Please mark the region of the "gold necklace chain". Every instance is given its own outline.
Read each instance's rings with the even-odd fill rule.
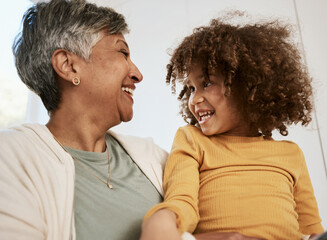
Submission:
[[[108,159],[108,177],[107,181],[105,181],[94,173],[87,165],[77,158],[76,158],[67,151],[57,138],[53,135],[54,138],[63,149],[66,153],[67,153],[75,160],[79,162],[82,167],[94,176],[99,180],[105,184],[106,184],[109,189],[113,189],[113,186],[110,184],[111,174],[110,160],[109,155],[109,149],[107,145]]]

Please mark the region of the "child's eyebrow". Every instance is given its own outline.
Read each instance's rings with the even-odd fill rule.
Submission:
[[[202,73],[198,75],[194,78],[197,80],[205,79],[204,78],[204,73],[203,75]]]
[[[196,76],[195,77],[194,79],[197,81],[197,80],[201,80],[204,79],[204,75],[202,73]],[[185,85],[189,85],[191,81],[190,80],[188,77],[185,83]]]

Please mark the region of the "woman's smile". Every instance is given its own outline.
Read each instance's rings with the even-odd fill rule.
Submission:
[[[133,97],[134,89],[135,91],[135,86],[131,87],[132,86],[125,86],[124,88],[124,86],[120,89],[122,89],[124,95],[126,95],[132,102],[133,104],[134,102]]]

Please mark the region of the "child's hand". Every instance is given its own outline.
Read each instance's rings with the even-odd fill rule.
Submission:
[[[154,214],[142,224],[142,234],[140,240],[182,240],[181,236],[177,228],[176,223],[176,215],[172,212],[171,211],[166,209],[162,209]]]
[[[212,232],[208,233],[196,234],[194,235],[197,240],[264,240],[262,239],[257,238],[253,237],[250,237],[243,235],[239,233],[231,232],[226,232],[222,233],[216,232]]]

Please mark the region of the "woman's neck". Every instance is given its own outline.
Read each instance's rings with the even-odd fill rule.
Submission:
[[[74,113],[65,114],[57,110],[55,113],[51,114],[49,122],[46,125],[50,131],[59,142],[63,145],[71,148],[85,151],[96,152],[104,152],[106,148],[105,137],[106,132],[109,128],[102,126],[86,116],[74,116]]]

